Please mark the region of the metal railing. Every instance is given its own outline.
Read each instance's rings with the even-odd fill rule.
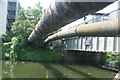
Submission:
[[[100,17],[94,18],[90,20],[84,22],[73,26],[68,28],[68,29],[76,27],[81,25],[93,23],[98,22],[109,20],[110,20],[109,16],[110,18],[110,14],[112,14],[116,12],[117,14],[116,15],[117,17],[115,18],[117,18],[119,14],[118,13],[120,10],[120,8],[118,9],[105,14],[101,15]],[[107,17],[107,18],[106,19],[106,17]]]

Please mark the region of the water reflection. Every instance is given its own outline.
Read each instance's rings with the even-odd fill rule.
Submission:
[[[2,74],[3,78],[112,78],[114,77],[116,73],[102,69],[91,66],[78,64],[72,63],[73,64],[65,63],[56,63],[44,62],[38,63],[32,62],[28,62],[12,61],[3,61],[2,63],[3,69]]]
[[[16,66],[17,62],[15,61],[5,61],[3,65],[2,66],[3,69],[2,74],[6,76],[7,78],[7,76],[11,78],[15,77],[14,76],[14,67]],[[8,74],[9,74],[9,75],[8,76]]]

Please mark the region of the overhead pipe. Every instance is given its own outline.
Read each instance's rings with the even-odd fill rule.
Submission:
[[[87,36],[85,37],[90,36],[94,36],[105,37],[109,37],[110,36],[111,37],[120,35],[119,30],[120,32],[120,25],[118,25],[118,21],[120,21],[120,19],[113,19],[115,20],[111,20],[99,22],[90,24],[87,24],[75,27],[76,28],[72,28],[64,31],[63,30],[57,33],[53,34],[53,35],[48,37],[45,41],[45,43],[48,43],[52,41],[64,38],[74,37],[77,36],[83,37]]]
[[[29,42],[31,42],[47,34],[60,28],[61,27],[65,26],[65,25],[70,23],[89,14],[92,14],[102,9],[108,5],[112,3],[113,2],[72,2],[68,0],[62,0],[65,2],[57,2],[58,1],[56,0],[56,2],[55,2],[50,5],[50,6],[44,14],[40,20],[37,24],[35,28],[30,35],[28,39]],[[111,1],[115,1],[117,0],[113,0]],[[98,0],[93,0],[96,1]],[[112,0],[107,0],[110,1]],[[66,2],[67,1],[69,2]]]

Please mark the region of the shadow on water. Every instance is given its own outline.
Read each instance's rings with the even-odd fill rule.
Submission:
[[[63,64],[65,65],[61,65],[64,67],[73,71],[74,72],[79,74],[80,75],[84,76],[88,78],[94,78],[92,76],[84,73],[73,68],[69,67],[70,66]]]
[[[58,70],[54,68],[48,63],[42,63],[43,66],[56,78],[68,78],[62,74],[64,73],[62,73]]]
[[[104,78],[99,79],[101,78],[98,79],[94,77],[96,75],[92,75],[92,73],[90,72],[91,74],[88,74],[88,70],[93,68],[88,67],[84,67],[84,64],[83,66],[79,63],[73,62],[75,63],[71,62],[70,63],[68,62],[54,62],[56,63],[52,62],[53,63],[49,62],[40,62],[36,63],[30,62],[23,62],[17,61],[15,62],[7,61],[2,62],[4,63],[3,66],[3,70],[5,74],[3,75],[7,78],[1,79],[4,80],[22,80],[20,79],[25,80],[113,80],[111,79],[106,79],[108,78],[102,79]],[[104,77],[104,74],[99,72],[99,69],[98,71],[98,75],[101,74],[103,74]],[[95,72],[97,72],[97,69],[96,70],[95,68]],[[94,70],[94,69],[93,70],[89,70],[92,71]],[[32,78],[29,78],[30,76]],[[45,76],[43,77],[40,76]],[[29,77],[27,77],[28,75]],[[9,67],[10,66],[12,67]],[[12,77],[14,78],[11,78]]]

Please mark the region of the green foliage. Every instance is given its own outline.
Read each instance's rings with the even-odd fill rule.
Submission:
[[[10,42],[12,38],[14,35],[11,30],[9,33],[5,34],[2,35],[2,42]]]
[[[13,37],[12,40],[12,47],[13,45],[12,49],[13,53],[17,58],[17,59],[22,57],[24,54],[28,52],[30,47],[27,42],[27,38],[23,38],[22,36],[18,37]]]
[[[34,20],[38,21],[42,15],[42,10],[38,8],[34,8],[28,7],[29,8],[25,11],[27,19],[30,20]]]
[[[34,50],[29,50],[26,54],[25,52],[23,56],[20,57],[22,58],[18,57],[18,60],[22,60],[33,61],[58,61],[60,58],[60,54],[55,51],[52,51],[47,49],[43,50],[45,49],[32,49]]]
[[[16,35],[15,36],[20,37],[23,36],[21,37],[27,38],[32,31],[33,30],[33,26],[34,26],[36,25],[30,22],[32,21],[26,20],[19,20],[21,21],[14,22],[12,26],[12,30],[11,28],[12,32]]]
[[[8,58],[10,58],[11,46],[12,43],[10,42],[6,43],[3,43],[2,48],[2,57],[3,59]]]
[[[62,41],[60,40],[57,40],[53,41],[54,43],[59,45],[59,43],[60,45]]]
[[[27,7],[29,8],[27,9],[26,10],[22,8],[23,9],[20,9],[17,17],[15,18],[18,20],[31,20],[29,21],[34,20],[36,22],[38,22],[41,17],[43,14],[43,9],[40,4],[36,4],[36,8]]]
[[[106,53],[106,62],[118,62],[116,63],[120,62],[120,57],[119,53]]]
[[[21,8],[23,9],[20,9],[18,14],[16,18],[18,20],[26,20],[27,18],[25,14],[25,9]]]
[[[36,61],[48,61],[59,60],[60,58],[60,56],[58,52],[49,50],[50,49],[45,49],[44,45],[44,41],[45,39],[49,34],[44,37],[41,38],[33,43],[28,43],[27,40],[30,34],[33,30],[35,26],[38,22],[38,21],[41,17],[43,14],[43,10],[39,2],[39,4],[36,5],[36,8],[27,7],[29,8],[27,10],[23,9],[23,8],[19,10],[18,16],[16,17],[18,21],[14,22],[12,26],[11,33],[10,33],[3,35],[2,40],[3,38],[4,43],[3,44],[3,52],[2,50],[3,54],[5,60],[5,57],[8,57],[10,59],[25,60]],[[6,55],[7,53],[8,55],[8,56]],[[51,33],[52,34],[55,32]]]

